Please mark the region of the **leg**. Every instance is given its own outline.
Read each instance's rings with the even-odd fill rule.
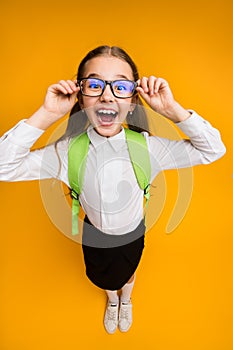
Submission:
[[[131,295],[133,288],[135,280],[135,273],[123,287],[122,290],[120,307],[119,320],[119,327],[122,332],[127,332],[130,327],[132,323],[132,312]],[[109,334],[113,334],[116,330],[118,325],[118,312],[119,298],[116,290],[114,291],[109,290],[105,290],[108,297],[108,303],[106,309],[104,320],[105,329]]]
[[[123,332],[127,332],[131,326],[132,324],[132,309],[131,296],[135,280],[135,275],[133,275],[128,282],[128,283],[123,286],[122,290],[120,306],[119,319],[119,329]]]
[[[119,299],[116,289],[115,291],[109,290],[105,290],[106,293],[108,297],[110,303],[114,304],[118,304],[119,300]]]
[[[121,302],[130,302],[132,291],[134,286],[135,278],[135,274],[134,274],[127,283],[123,286],[122,291],[121,298]]]
[[[105,313],[104,320],[104,324],[106,331],[110,334],[116,333],[114,332],[116,331],[118,324],[118,312],[119,298],[117,292],[118,291],[105,290],[106,293],[108,297],[108,301]]]

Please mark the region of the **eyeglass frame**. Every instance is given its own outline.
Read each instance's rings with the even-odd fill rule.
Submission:
[[[119,79],[110,81],[97,78],[93,77],[88,77],[86,78],[82,78],[77,80],[77,87],[79,84],[80,88],[80,91],[83,96],[94,97],[98,97],[102,96],[105,90],[107,85],[111,85],[110,86],[111,91],[114,96],[114,97],[122,99],[130,98],[134,96],[137,93],[136,88],[138,85],[138,83],[134,81],[126,79]],[[89,79],[94,79],[102,81],[104,84],[104,86],[102,90],[101,94],[93,96],[83,93],[82,88],[80,84],[81,81],[82,83],[82,80],[86,80]],[[131,96],[127,97],[124,97],[116,96],[113,89],[112,83],[116,82],[118,81],[128,81],[133,83],[134,84],[134,88]]]

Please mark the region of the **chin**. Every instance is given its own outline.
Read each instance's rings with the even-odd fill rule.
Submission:
[[[117,134],[121,131],[121,125],[117,124],[119,125],[113,125],[109,127],[105,126],[100,126],[100,125],[95,127],[96,132],[102,136],[107,137],[111,137]]]

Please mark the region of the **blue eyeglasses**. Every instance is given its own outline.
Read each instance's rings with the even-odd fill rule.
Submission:
[[[93,97],[97,97],[102,95],[107,85],[110,85],[111,90],[114,96],[118,98],[128,98],[132,97],[135,93],[137,85],[137,83],[133,81],[129,80],[120,80],[108,81],[100,79],[94,78],[83,78],[79,80],[78,81],[78,85],[79,84],[82,95]]]

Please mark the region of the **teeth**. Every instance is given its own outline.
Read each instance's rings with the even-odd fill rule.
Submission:
[[[109,110],[101,109],[97,111],[100,115],[101,112],[101,114],[110,115],[114,115],[114,116],[118,113],[112,110]]]

